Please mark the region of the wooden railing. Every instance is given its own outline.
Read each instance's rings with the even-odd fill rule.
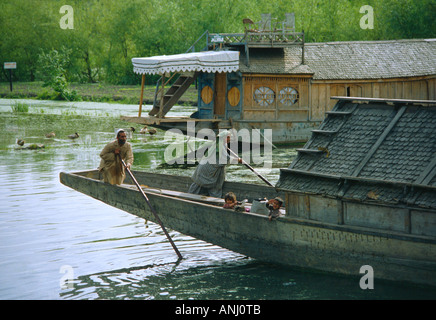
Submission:
[[[208,40],[207,38],[208,45],[215,43],[220,43],[234,45],[246,45],[250,46],[263,45],[285,45],[304,44],[304,32],[296,32],[285,30],[264,30],[260,31],[252,30],[248,30],[244,33],[212,33],[208,34]]]

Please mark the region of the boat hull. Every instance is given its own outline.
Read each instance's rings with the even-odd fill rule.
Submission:
[[[167,195],[155,192],[146,192],[151,204],[166,227],[196,238],[248,256],[266,262],[327,272],[356,276],[356,282],[363,276],[359,273],[362,266],[369,265],[374,271],[374,278],[436,286],[436,241],[429,238],[404,235],[372,229],[337,225],[301,219],[284,217],[271,221],[265,215],[227,210],[219,206],[204,202]],[[155,222],[155,219],[143,197],[133,185],[117,186],[106,184],[98,180],[96,171],[77,173],[60,173],[60,180],[64,185],[139,217]],[[159,188],[173,186],[180,191],[187,190],[190,181],[188,177],[177,177],[164,175],[133,173],[140,184],[150,186],[150,181],[159,182],[152,187]],[[257,197],[270,197],[277,194],[274,188],[266,186],[226,182],[225,189],[233,191],[237,194],[242,194],[250,200]]]

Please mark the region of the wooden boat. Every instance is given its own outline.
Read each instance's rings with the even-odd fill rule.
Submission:
[[[265,214],[238,212],[222,208],[223,200],[186,193],[191,182],[191,178],[152,173],[134,172],[139,184],[144,186],[152,205],[166,226],[182,233],[266,262],[362,277],[360,269],[369,266],[373,271],[373,278],[436,286],[436,101],[342,97],[336,97],[339,101],[303,148],[297,149],[298,155],[288,168],[281,169],[279,181],[274,187],[225,181],[224,192],[233,191],[239,199],[246,199],[250,202],[261,197],[271,198],[279,196],[285,201],[284,208],[287,213],[271,222]],[[148,220],[155,221],[142,195],[128,179],[124,185],[114,186],[100,182],[97,170],[75,173],[60,173],[60,179],[63,184],[106,203]]]
[[[291,216],[287,214],[272,221],[264,214],[249,212],[239,212],[222,208],[223,199],[195,195],[186,193],[191,182],[191,178],[178,176],[141,172],[132,172],[166,227],[205,241],[265,262],[290,266],[362,277],[359,271],[362,266],[369,265],[373,268],[375,279],[384,279],[430,285],[436,285],[436,237],[415,235],[380,229],[338,224]],[[146,202],[130,179],[126,177],[125,184],[118,186],[105,183],[101,180],[97,170],[70,173],[60,172],[60,182],[67,186],[110,205],[150,221],[156,221]],[[224,182],[224,192],[231,191],[235,192],[239,199],[247,198],[250,202],[260,197],[272,198],[278,196],[285,198],[285,193],[267,185],[259,185],[234,182]]]

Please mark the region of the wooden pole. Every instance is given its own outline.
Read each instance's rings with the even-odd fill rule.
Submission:
[[[12,81],[12,69],[9,69],[9,73],[10,83],[10,90],[12,93],[13,88]]]
[[[143,74],[142,77],[141,84],[141,88],[140,103],[139,108],[138,117],[141,117],[142,110],[143,98],[144,89],[145,81],[145,74]]]
[[[155,217],[158,223],[161,227],[172,246],[177,255],[178,255],[179,259],[183,258],[179,251],[175,245],[167,231],[159,217],[156,212],[154,208],[151,204],[147,196],[142,189],[130,170],[127,166],[123,159],[122,159],[120,155],[120,158],[123,165],[129,174],[134,183],[146,201],[151,211]]]
[[[265,178],[260,174],[253,169],[250,165],[241,158],[243,164],[254,173],[262,180],[267,184],[272,187],[274,187],[272,183],[271,183]],[[239,156],[232,150],[228,147],[227,146],[227,150],[234,156],[239,158]]]
[[[164,96],[165,80],[165,71],[162,75],[162,83],[161,94],[160,103],[159,114],[159,118],[162,118],[164,103]]]

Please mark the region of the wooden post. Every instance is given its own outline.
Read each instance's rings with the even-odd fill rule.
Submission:
[[[162,118],[163,111],[164,105],[164,95],[165,79],[165,71],[162,75],[162,83],[161,94],[160,103],[159,114],[159,118]]]
[[[141,117],[142,110],[143,98],[144,89],[145,81],[145,72],[142,76],[141,84],[141,88],[140,103],[139,108],[138,117]]]
[[[12,78],[12,69],[9,69],[9,73],[10,85],[10,89],[11,93],[13,91]]]

